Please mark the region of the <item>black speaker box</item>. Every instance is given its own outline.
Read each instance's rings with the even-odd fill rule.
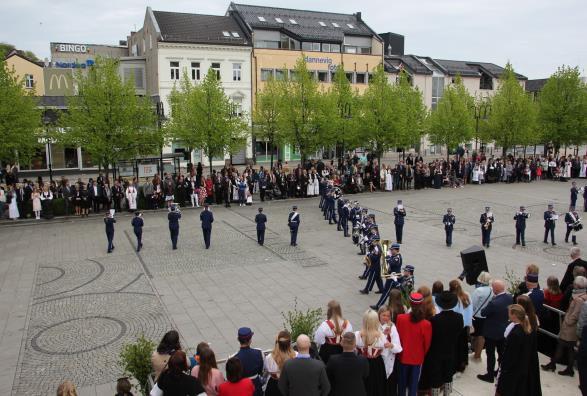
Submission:
[[[486,258],[485,251],[482,247],[478,246],[472,246],[460,252],[463,268],[463,272],[466,278],[466,282],[470,285],[474,285],[477,283],[477,279],[479,275],[482,271],[488,271],[487,261]]]

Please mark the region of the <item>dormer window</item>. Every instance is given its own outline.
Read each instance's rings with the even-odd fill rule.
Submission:
[[[230,35],[228,31],[224,31],[222,32],[224,37],[230,37]]]
[[[481,72],[480,81],[480,89],[485,90],[493,90],[493,81],[492,77],[487,74],[488,73]]]
[[[290,23],[296,25],[297,23],[298,22],[294,19],[289,19]]]
[[[232,32],[232,36],[236,38],[239,38],[240,36],[238,32]]]
[[[355,28],[354,25],[349,23],[349,24],[346,25],[351,29],[354,29]]]
[[[276,22],[281,23],[283,23],[283,20],[280,18],[277,17],[275,18]]]
[[[324,22],[320,21],[319,22],[320,26],[325,27],[326,27],[326,24]]]
[[[332,22],[332,26],[336,28],[339,28],[340,26],[338,23]]]
[[[262,16],[258,16],[258,20],[262,22],[266,22],[266,19],[263,17]]]

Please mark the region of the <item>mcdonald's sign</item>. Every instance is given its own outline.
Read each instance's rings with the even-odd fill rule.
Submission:
[[[45,92],[46,96],[59,96],[72,95],[74,91],[73,88],[72,70],[53,68],[44,68]]]

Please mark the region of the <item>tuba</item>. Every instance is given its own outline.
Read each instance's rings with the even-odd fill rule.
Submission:
[[[389,240],[381,240],[382,259],[381,261],[380,270],[380,274],[382,279],[386,279],[390,277],[389,267],[386,259],[385,258],[389,249],[391,245],[391,241]]]

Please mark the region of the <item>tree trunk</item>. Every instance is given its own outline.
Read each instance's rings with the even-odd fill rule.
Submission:
[[[213,172],[213,161],[211,156],[207,157],[209,158],[210,174],[211,176]]]

